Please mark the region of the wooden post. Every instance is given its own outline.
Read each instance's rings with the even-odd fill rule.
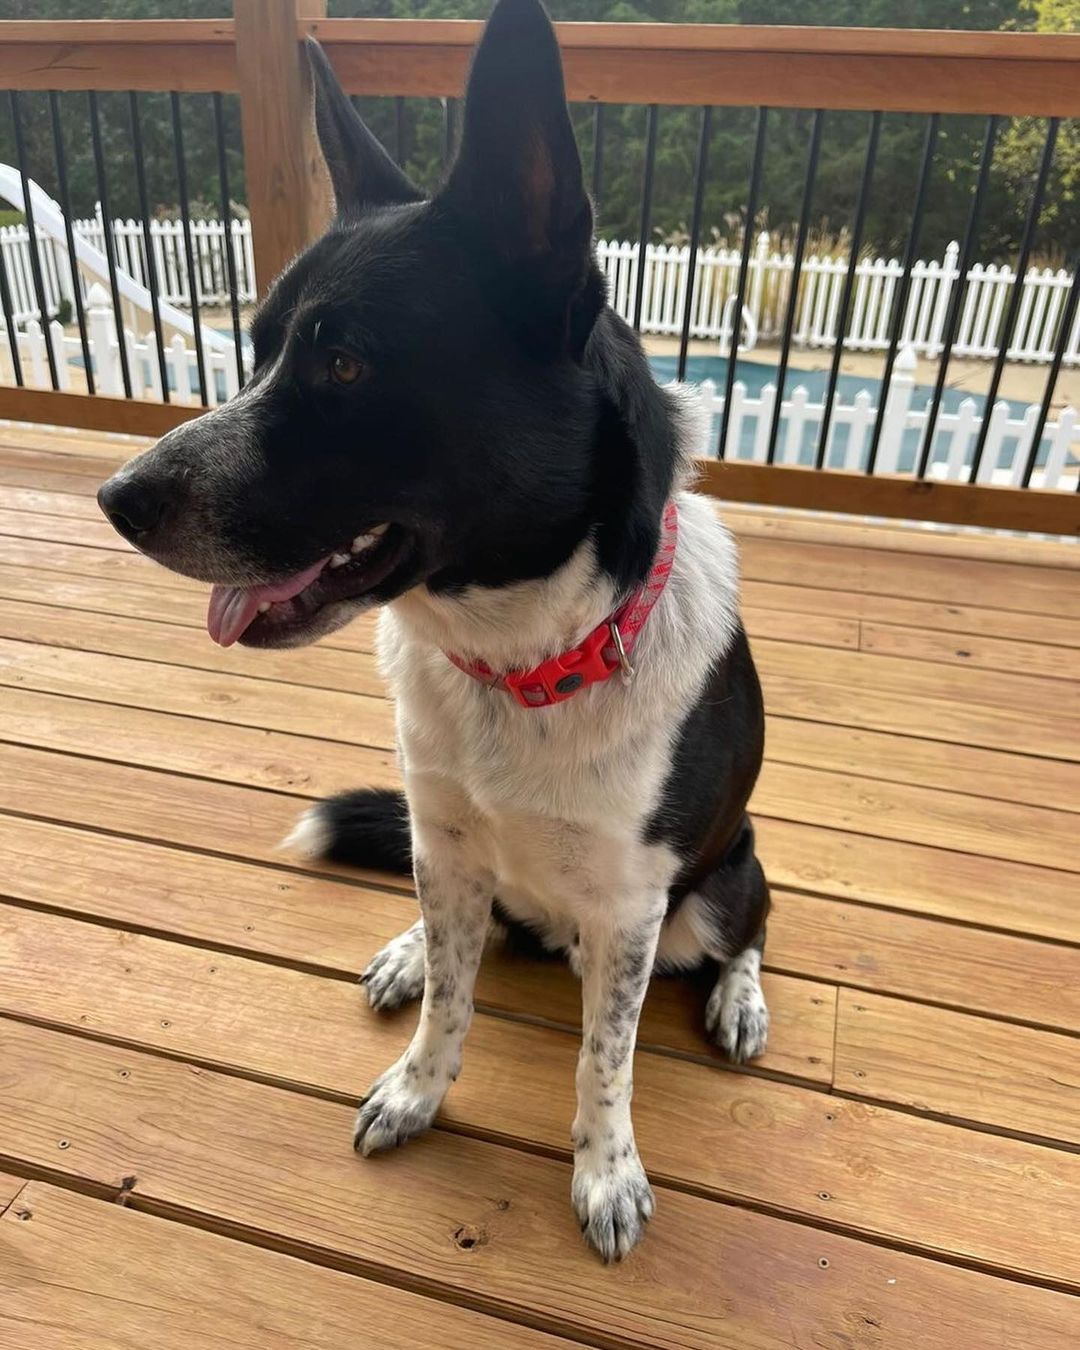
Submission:
[[[294,256],[326,227],[332,210],[329,183],[315,137],[310,81],[304,52],[298,40],[298,20],[326,17],[326,0],[234,0],[237,71],[240,97],[248,203],[251,215],[256,284],[260,296]]]

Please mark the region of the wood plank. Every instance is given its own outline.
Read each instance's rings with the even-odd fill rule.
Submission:
[[[194,582],[181,587],[157,585],[154,575],[136,580],[107,580],[61,571],[45,571],[33,566],[0,564],[0,595],[12,599],[181,625],[204,632],[208,589]],[[860,642],[857,621],[780,611],[747,609],[742,617],[750,635],[856,650]],[[372,653],[378,614],[366,614],[299,654],[240,648],[231,656],[255,666],[268,660],[282,662],[296,682],[310,682],[302,678],[313,654],[327,648]]]
[[[992,708],[1010,700],[1019,702],[1055,699],[1055,707],[1070,715],[1080,710],[1080,688],[1063,687],[1060,682],[1033,675],[1028,676],[980,669],[958,670],[951,665],[862,652],[839,652],[829,657],[827,675],[838,686],[847,690],[868,691],[877,690]],[[754,643],[754,654],[763,672],[813,678],[815,671],[821,672],[821,656],[811,651],[803,652],[794,644],[761,639]]]
[[[393,709],[385,698],[310,688],[299,698],[295,686],[274,681],[165,665],[161,663],[0,639],[0,684],[123,706],[161,711],[223,723],[292,732],[350,744],[392,749],[395,742]]]
[[[635,1118],[642,1155],[652,1175],[705,1196],[731,1198],[930,1252],[951,1252],[966,1260],[1064,1286],[1080,1287],[1080,1156],[956,1127],[782,1083],[644,1052],[636,1060]],[[25,912],[4,915],[3,1005],[23,1016],[121,1038],[250,1074],[350,1097],[398,1053],[408,1034],[402,1019],[376,1019],[357,1009],[358,992],[341,983],[204,951]],[[557,1031],[479,1016],[470,1032],[465,1072],[452,1090],[441,1116],[453,1130],[524,1142],[567,1157],[567,1130],[572,1116],[577,1038]],[[3,1046],[8,1091],[0,1105],[1,1132],[13,1157],[27,1126],[6,1116],[29,1113],[22,1095],[33,1089],[30,1122],[57,1099],[57,1088],[41,1081],[42,1056],[31,1069],[12,1045]],[[221,1178],[227,1143],[183,1122],[184,1134],[199,1150],[199,1170]],[[354,1202],[372,1223],[363,1192],[366,1178],[394,1168],[354,1162]],[[399,1171],[416,1187],[419,1158],[444,1149],[437,1137],[409,1151]],[[82,1092],[68,1099],[63,1128],[75,1130],[74,1101],[84,1122],[93,1111]],[[58,1164],[93,1142],[83,1125]],[[179,1121],[158,1101],[150,1112],[153,1121]],[[249,1153],[259,1146],[231,1128],[230,1139]],[[500,1194],[490,1167],[485,1167],[486,1195]],[[112,1077],[131,1051],[111,1051]],[[197,1094],[205,1123],[213,1117],[204,1092]],[[320,1145],[309,1139],[303,1157],[314,1162]],[[334,1151],[348,1151],[344,1123]],[[320,1207],[329,1202],[323,1185],[316,1186]],[[65,942],[61,928],[82,930]],[[151,1176],[162,1162],[146,1159]],[[644,1248],[659,1257],[662,1243]],[[405,1208],[413,1219],[419,1199]],[[295,1177],[300,1158],[285,1170]],[[128,1094],[127,1113],[139,1109]]]
[[[69,459],[74,460],[75,456],[58,456],[35,451],[8,450],[0,446],[0,483],[11,489],[28,489],[36,492],[59,493],[81,496],[91,503],[98,487],[113,467],[104,461],[87,458],[85,462],[91,468],[80,470],[62,462]]]
[[[120,1345],[148,1345],[157,1350],[190,1350],[191,1346],[227,1345],[237,1350],[336,1350],[353,1343],[359,1326],[370,1344],[395,1350],[505,1350],[509,1337],[524,1350],[558,1350],[571,1342],[447,1303],[322,1267],[35,1181],[27,1186],[19,1208],[0,1228],[3,1272],[0,1276],[0,1343],[32,1345],[38,1350],[116,1350]]]
[[[52,455],[73,456],[76,462],[92,457],[99,460],[119,463],[153,444],[152,438],[139,437],[106,432],[95,434],[82,429],[59,426],[39,426],[0,419],[0,444],[6,452],[31,450]]]
[[[778,610],[743,607],[741,615],[747,633],[754,639],[765,638],[811,645],[857,650],[859,646],[859,626],[854,621],[821,615],[810,615]]]
[[[235,727],[224,744],[217,725],[15,691],[0,691],[0,704],[13,720],[5,735],[73,749],[91,758],[77,759],[24,745],[0,744],[0,806],[4,809],[258,861],[285,862],[276,848],[310,798],[360,783],[393,787],[399,779],[396,764],[385,752],[344,750],[340,767],[326,766],[335,749],[327,742],[311,772],[301,768],[294,738]],[[774,885],[1074,942],[1080,941],[1080,911],[1075,907],[1075,874],[759,817],[756,822],[761,855]],[[198,777],[164,778],[146,764]],[[166,813],[156,803],[165,795],[170,805]]]
[[[1080,1039],[878,996],[840,990],[835,1088],[849,1093],[902,1104],[917,1110],[1071,1144],[1080,1144],[1080,1119],[1076,1107],[1080,1075]]]
[[[195,594],[195,584],[190,579],[182,578],[152,563],[148,558],[132,549],[100,548],[54,541],[38,540],[0,533],[0,563],[11,565],[117,581],[130,580],[164,589],[169,588]]]
[[[767,713],[975,746],[1076,761],[1080,744],[1080,685],[984,670],[962,670],[956,667],[859,652],[831,651],[826,664],[811,649],[765,640],[752,643],[763,686]]]
[[[272,863],[281,861],[278,845],[295,823],[298,813],[310,803],[304,798],[195,777],[165,776],[155,771],[106,761],[74,758],[20,745],[0,745],[0,809],[178,844],[185,847]],[[294,771],[288,760],[277,771],[284,780]]]
[[[71,84],[63,63],[79,63],[79,52],[51,47],[46,44],[19,53],[18,65],[13,65],[11,51],[0,41],[0,80],[6,81],[6,87],[52,89],[102,87],[109,89],[194,91],[227,90],[233,86],[227,75],[234,69],[232,53],[228,52],[227,65],[204,61],[199,48],[177,47],[167,72],[156,75],[140,49],[121,46],[100,48],[93,58],[76,69],[76,83]],[[0,417],[14,421],[155,437],[207,411],[200,406],[157,402],[29,388],[1,387],[0,392]],[[124,59],[118,63],[119,84],[94,85],[94,72],[100,58],[108,59],[113,51],[122,53]],[[24,82],[27,75],[38,80],[33,83]]]
[[[1080,616],[1080,596],[1071,570],[957,558],[944,565],[936,557],[891,553],[887,551],[744,536],[740,549],[743,575],[756,581],[787,582],[797,577],[800,585],[968,606],[976,597],[992,608],[1076,619]]]
[[[14,1090],[0,1108],[9,1148],[65,1177],[119,1187],[121,1177],[134,1177],[128,1204],[200,1216],[201,1222],[261,1236],[269,1222],[291,1250],[366,1270],[392,1265],[414,1285],[497,1308],[529,1306],[545,1321],[602,1346],[644,1345],[661,1350],[708,1350],[752,1346],[757,1350],[790,1350],[795,1316],[809,1327],[871,1327],[880,1350],[953,1350],[967,1338],[983,1350],[1004,1350],[1018,1325],[1044,1350],[1072,1350],[1076,1303],[1064,1295],[880,1247],[673,1191],[663,1191],[646,1243],[623,1265],[602,1270],[582,1251],[566,1203],[570,1169],[562,1163],[451,1135],[434,1136],[377,1165],[360,1163],[345,1146],[351,1109],[28,1026],[3,1028]],[[487,1239],[465,1252],[447,1236],[469,1223]],[[72,1137],[73,1148],[56,1153],[57,1129]]]
[[[3,893],[11,898],[78,915],[276,959],[298,967],[357,977],[377,951],[416,920],[414,896],[309,875],[290,873],[0,815],[0,860],[5,861]],[[769,1052],[754,1066],[764,1071],[828,1085],[832,1078],[832,1046],[835,1029],[835,989],[818,983],[770,974],[765,983],[772,1021]],[[581,987],[564,963],[528,961],[495,947],[486,955],[477,991],[478,1004],[486,1009],[541,1018],[575,1028],[580,1025]],[[666,978],[653,981],[642,1024],[641,1044],[702,1059],[721,1060],[704,1035],[703,1012],[710,985],[698,979]]]
[[[766,465],[734,460],[700,460],[699,489],[719,498],[771,506],[828,511],[989,528],[1029,531],[1073,537],[1080,535],[1080,508],[1074,495],[1065,491],[1002,487],[832,469],[824,471],[802,466]],[[886,78],[904,78],[904,73],[895,62]],[[905,95],[905,107],[916,101],[928,112],[931,108]],[[787,79],[790,67],[776,77]],[[725,90],[725,105],[732,103]],[[987,100],[982,110],[992,111]],[[815,106],[799,103],[787,106]]]
[[[321,794],[366,780],[373,785],[395,785],[400,780],[392,772],[393,729],[390,705],[385,700],[313,689],[297,701],[294,685],[210,673],[0,640],[0,683],[11,690],[0,696],[0,738],[213,775],[232,780]],[[1073,813],[817,770],[800,765],[766,761],[751,804],[755,814],[1064,869],[1077,869]],[[139,717],[101,712],[100,697],[116,708],[134,708]],[[151,715],[162,711],[194,720],[177,725]],[[265,727],[289,739],[264,742]],[[373,761],[359,752],[363,746],[382,754]],[[255,745],[255,762],[237,752]],[[280,731],[289,727],[305,728],[306,736]],[[53,698],[29,697],[28,686]],[[209,724],[229,723],[224,735]],[[328,749],[327,742],[343,745],[341,753]]]
[[[1072,63],[950,57],[950,36],[943,39],[937,55],[837,54],[816,48],[812,51],[776,50],[741,46],[731,51],[692,43],[684,48],[662,47],[662,59],[631,37],[624,47],[570,43],[562,51],[568,97],[572,100],[672,104],[762,105],[915,111],[982,112],[1072,116],[1079,110],[1068,79]],[[462,46],[370,40],[363,45],[338,39],[333,28],[319,28],[345,89],[354,93],[459,98],[464,87],[468,53]],[[882,511],[873,494],[844,493],[837,509]],[[761,500],[760,490],[741,478],[721,483],[725,496]],[[925,502],[927,490],[940,484],[920,481],[908,489],[907,502]],[[806,495],[793,486],[788,492],[768,498],[796,506],[805,505]],[[972,508],[965,495],[960,520],[972,520]],[[915,514],[911,504],[894,514]],[[941,498],[936,493],[930,500],[938,507]],[[731,463],[733,468],[764,467]],[[574,24],[559,33],[573,33]]]
[[[1080,908],[1076,904],[1076,877],[1074,873],[816,827],[812,825],[756,817],[757,847],[772,885],[826,896],[1080,944]]]
[[[885,781],[809,768],[799,765],[766,761],[751,800],[752,813],[805,822],[840,830],[902,840],[1073,871],[1080,870],[1075,813]]]
[[[0,487],[0,507],[9,510],[22,510],[45,514],[94,520],[100,523],[101,513],[93,497],[82,494],[22,486],[16,487],[5,484]]]
[[[372,656],[315,645],[300,654],[272,649],[220,648],[210,640],[204,629],[129,617],[124,614],[88,613],[77,609],[31,604],[0,597],[0,637],[8,639],[221,673],[381,698],[385,697],[385,688]]]
[[[774,716],[767,723],[766,750],[767,759],[845,773],[856,767],[861,775],[893,783],[934,788],[1067,811],[1080,811],[1080,766],[1060,761],[866,730]]]
[[[6,1172],[0,1172],[0,1216],[3,1216],[9,1207],[26,1185],[26,1179]]]
[[[1047,615],[953,603],[944,603],[793,584],[790,578],[787,582],[762,581],[744,578],[742,585],[743,604],[748,606],[827,615],[938,630],[951,634],[972,634],[1073,647],[1080,646],[1080,622]]]
[[[82,546],[130,554],[136,551],[103,519],[63,517],[22,510],[0,509],[0,534],[51,542],[77,544]]]
[[[34,575],[23,569],[0,566],[0,636],[92,651],[377,696],[385,689],[373,661],[356,654],[346,655],[320,643],[302,653],[217,648],[202,633],[202,600],[127,583],[118,595],[118,584],[56,574]],[[837,769],[855,763],[873,765],[875,776],[939,786],[1065,809],[1080,809],[1080,771],[1065,763],[777,717],[770,720],[767,751],[772,759]],[[372,646],[370,624],[352,625],[353,649]],[[3,599],[11,595],[48,601],[48,606]],[[106,611],[87,616],[71,608],[72,604]],[[183,621],[183,626],[155,619],[158,615]],[[124,614],[108,613],[110,605]],[[134,609],[135,619],[122,616]]]
[[[248,727],[230,726],[226,733],[218,722],[0,687],[0,741],[9,741],[2,754],[7,755],[21,745],[57,750],[96,760],[108,760],[246,786],[314,797],[360,785],[397,787],[401,780],[393,752],[310,739]],[[103,765],[95,765],[69,759],[67,772],[84,783],[108,772]],[[158,777],[156,791],[170,795]],[[296,799],[293,814],[308,802]]]
[[[976,532],[938,527],[930,528],[915,522],[830,518],[794,510],[779,511],[741,503],[724,503],[723,518],[737,536],[758,536],[944,557],[962,557],[992,561],[1080,570],[1080,553],[1069,540]]]
[[[958,665],[1076,681],[1080,671],[1080,663],[1075,652],[1063,647],[995,638],[951,635],[934,631],[863,622],[859,647],[864,651],[936,662],[954,663]]]
[[[765,960],[770,968],[872,992],[883,993],[1056,1030],[1080,1032],[1080,984],[1076,981],[1077,953],[1074,948],[845,903],[782,892],[774,893],[775,917],[771,917]]]
[[[205,632],[208,588],[187,580],[184,585],[158,584],[159,578],[170,576],[161,569],[141,567],[119,577],[108,575],[86,575],[62,569],[52,571],[38,565],[36,558],[23,563],[0,563],[0,595],[13,599],[115,615],[178,624]],[[377,616],[362,615],[352,623],[306,650],[328,649],[372,652]],[[0,539],[0,557],[6,556],[5,543],[17,543],[16,557],[27,547],[48,550],[54,546]],[[101,550],[72,550],[80,561],[88,555],[102,558]],[[254,664],[260,660],[260,653],[245,648]],[[294,665],[302,665],[304,657],[293,657]]]

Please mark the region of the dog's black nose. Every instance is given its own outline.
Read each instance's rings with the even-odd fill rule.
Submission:
[[[133,544],[149,534],[160,522],[164,514],[167,502],[163,484],[159,487],[139,478],[118,476],[108,480],[98,491],[97,500],[100,507],[116,530]]]

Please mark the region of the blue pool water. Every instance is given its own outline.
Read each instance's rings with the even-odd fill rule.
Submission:
[[[737,379],[746,386],[748,397],[757,399],[765,386],[776,382],[777,366],[741,357],[737,363]],[[722,395],[727,375],[729,359],[719,356],[692,356],[688,358],[686,378],[693,383],[711,379]],[[789,367],[784,396],[789,399],[796,386],[806,388],[811,403],[823,401],[828,383],[828,369],[805,370]],[[838,379],[837,396],[840,403],[851,404],[860,390],[867,389],[872,397],[872,407],[877,405],[881,381],[872,377],[841,374]],[[954,413],[965,399],[972,399],[980,416],[985,405],[985,396],[981,393],[945,388],[940,411]],[[900,451],[899,472],[913,470],[921,433],[912,427],[905,432]],[[831,435],[829,463],[838,467],[844,463],[850,428],[844,424],[837,424]],[[805,465],[813,463],[819,431],[819,423],[809,421],[804,427],[798,462]],[[652,369],[658,381],[667,382],[676,378],[677,357],[654,355],[649,358]],[[741,431],[737,457],[751,456],[757,419],[746,418]],[[1016,450],[1016,437],[1006,437],[998,461],[999,467],[1010,467]],[[933,386],[917,384],[914,391],[913,406],[922,408],[933,397]],[[949,439],[947,433],[935,436],[935,460],[945,458]],[[1004,399],[1009,405],[1011,418],[1019,420],[1026,411],[1028,404]],[[1043,464],[1049,449],[1049,439],[1043,438],[1036,463]],[[719,438],[720,420],[714,418],[713,439]],[[974,436],[967,457],[974,451]]]

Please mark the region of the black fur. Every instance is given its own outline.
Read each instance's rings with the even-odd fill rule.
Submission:
[[[403,792],[385,789],[363,789],[339,793],[322,801],[317,808],[319,822],[328,840],[321,855],[334,862],[405,875],[412,871],[411,839],[408,811]]]

